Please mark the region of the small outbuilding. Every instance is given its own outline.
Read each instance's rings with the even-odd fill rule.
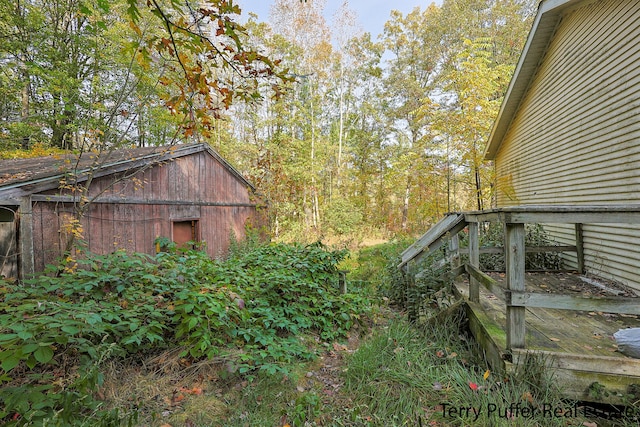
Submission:
[[[541,2],[533,27],[496,121],[485,154],[486,158],[495,162],[497,199],[497,207],[542,205],[585,206],[640,205],[640,2],[632,0],[546,0]],[[622,282],[640,292],[640,224],[582,224],[585,272]],[[573,244],[576,235],[572,225],[546,224],[545,229],[561,244]],[[571,268],[579,267],[575,255],[565,255],[566,265]]]
[[[254,187],[213,149],[205,144],[190,144],[167,147],[151,147],[116,150],[101,155],[86,153],[81,156],[54,156],[0,161],[0,275],[9,278],[25,278],[53,263],[62,255],[71,233],[80,231],[89,251],[105,255],[118,249],[153,254],[158,250],[156,243],[158,237],[168,238],[180,245],[193,241],[205,242],[208,254],[213,257],[226,253],[233,238],[243,239],[247,225],[259,226],[258,205]],[[79,224],[74,225],[76,206],[82,200],[72,191],[77,184],[89,186],[87,198],[90,202]]]

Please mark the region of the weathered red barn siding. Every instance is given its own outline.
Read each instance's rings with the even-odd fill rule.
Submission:
[[[91,251],[103,254],[119,249],[153,254],[156,250],[154,241],[158,237],[172,238],[172,221],[197,220],[199,227],[199,240],[206,242],[208,254],[218,256],[228,251],[231,233],[240,239],[244,236],[246,223],[255,219],[256,208],[251,199],[249,186],[226,166],[205,150],[174,159],[154,166],[130,178],[119,181],[121,175],[109,175],[94,179],[90,187],[90,196],[99,196],[98,201],[92,204],[82,221],[83,237]],[[71,203],[44,201],[34,201],[33,207],[34,271],[41,271],[60,256],[67,238],[64,229],[73,207]],[[55,190],[49,190],[50,195],[60,194]]]

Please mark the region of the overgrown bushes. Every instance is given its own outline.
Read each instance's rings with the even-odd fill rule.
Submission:
[[[99,422],[110,424],[118,416],[100,412],[100,402],[90,396],[101,385],[100,362],[110,357],[136,357],[180,345],[186,359],[210,358],[225,363],[229,371],[247,375],[257,370],[273,373],[286,370],[285,364],[295,359],[313,358],[313,352],[302,339],[305,335],[324,340],[333,340],[343,336],[369,309],[368,299],[354,294],[341,294],[338,289],[339,273],[336,265],[347,255],[344,251],[331,252],[319,244],[306,246],[296,245],[271,245],[246,248],[222,261],[209,259],[205,253],[197,250],[182,251],[173,248],[154,257],[119,252],[106,256],[87,254],[78,269],[68,268],[61,273],[42,276],[25,284],[6,284],[1,288],[0,321],[0,420],[21,425],[54,418],[49,424],[69,425],[78,420],[93,416]]]

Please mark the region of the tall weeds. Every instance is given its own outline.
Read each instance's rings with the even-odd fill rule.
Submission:
[[[370,419],[372,425],[380,426],[427,425],[465,426],[470,425],[513,426],[566,425],[566,419],[543,416],[543,408],[570,410],[572,406],[563,401],[553,380],[543,368],[543,361],[531,359],[511,373],[496,373],[491,371],[474,347],[464,328],[464,318],[453,315],[449,320],[417,326],[397,317],[360,346],[359,350],[350,357],[345,374],[347,392]]]

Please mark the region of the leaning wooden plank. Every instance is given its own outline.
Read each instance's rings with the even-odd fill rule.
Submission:
[[[598,312],[640,315],[640,304],[638,298],[610,297],[597,297],[550,294],[527,292],[507,291],[506,294],[508,303],[513,306],[520,306],[582,311],[594,311]]]
[[[438,312],[434,315],[426,319],[425,324],[433,326],[434,325],[442,324],[453,319],[461,319],[466,317],[465,306],[463,300],[459,300],[450,306]]]
[[[461,265],[451,270],[451,277],[455,278],[461,275],[466,272],[465,266],[463,265]]]
[[[431,228],[413,244],[401,254],[402,261],[398,267],[401,268],[412,260],[416,261],[416,257],[424,253],[430,253],[436,250],[442,244],[443,238],[450,234],[455,234],[463,229],[467,225],[464,221],[464,215],[460,214],[449,214]]]
[[[400,254],[404,260],[407,255],[420,251],[427,246],[434,240],[449,229],[449,227],[463,218],[458,218],[462,215],[456,214],[448,214],[425,233],[413,244]]]

